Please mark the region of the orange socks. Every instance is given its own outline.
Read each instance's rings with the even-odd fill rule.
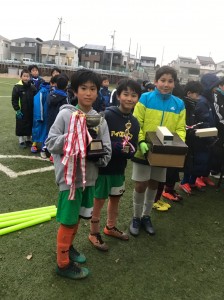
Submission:
[[[57,238],[57,263],[60,268],[66,267],[69,263],[69,249],[72,244],[74,238],[76,233],[77,233],[78,227],[79,224],[74,225],[69,227],[61,224],[58,231]]]
[[[93,209],[92,216],[90,223],[90,232],[91,234],[95,234],[100,232],[100,218],[101,210],[105,202],[105,200],[103,199],[94,199],[94,205]]]
[[[111,228],[115,227],[118,214],[118,210],[119,202],[120,197],[113,197],[112,200],[110,198],[108,202],[107,213],[107,227]]]

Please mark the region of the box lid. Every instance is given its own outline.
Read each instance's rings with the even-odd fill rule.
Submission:
[[[156,132],[146,132],[146,140],[150,145],[150,151],[153,153],[170,154],[174,154],[181,155],[186,154],[188,150],[188,146],[184,143],[176,133],[173,133],[173,141],[172,145],[163,145],[160,141],[156,135]]]

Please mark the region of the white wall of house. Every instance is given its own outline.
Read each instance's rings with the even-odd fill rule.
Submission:
[[[10,42],[8,41],[4,38],[0,36],[0,61],[7,60],[5,59],[9,59],[11,58],[10,49]]]

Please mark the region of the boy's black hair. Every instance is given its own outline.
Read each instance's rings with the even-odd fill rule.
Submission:
[[[38,71],[39,73],[39,69],[37,65],[33,64],[34,65],[29,65],[28,69],[30,73],[32,70],[32,69],[36,68]]]
[[[54,67],[51,71],[51,77],[54,71],[56,71],[60,74],[61,74],[61,70],[57,67]]]
[[[73,74],[72,73],[71,80],[71,87],[73,91],[77,93],[78,91],[78,87],[85,83],[89,81],[96,85],[97,88],[97,92],[99,92],[101,85],[101,80],[99,75],[91,70],[86,69],[82,70],[79,70]]]
[[[139,98],[141,96],[141,92],[142,93],[140,84],[136,81],[131,79],[121,79],[118,83],[117,89],[116,92],[119,97],[122,91],[127,91],[128,87],[129,88],[133,91],[138,94]]]
[[[57,83],[57,78],[58,80],[59,75],[54,75],[56,76],[52,76],[50,80],[50,83],[54,84]]]
[[[60,73],[60,77],[61,76],[65,77],[69,82],[69,78],[67,74],[63,72],[64,73]]]
[[[149,90],[154,90],[155,89],[155,85],[154,84],[149,82],[149,84],[148,82],[145,86],[146,90],[151,89]]]
[[[30,74],[29,70],[27,68],[23,68],[25,69],[22,69],[20,76],[20,77],[25,73],[26,73]]]
[[[109,82],[109,78],[108,77],[104,75],[104,76],[101,77],[101,84],[104,80],[108,80]]]
[[[177,73],[175,69],[169,66],[163,66],[161,67],[156,71],[155,78],[156,83],[162,75],[163,76],[165,74],[170,74],[174,80],[175,82],[177,79]]]
[[[202,86],[200,82],[198,81],[190,81],[185,85],[184,92],[186,97],[188,92],[201,94],[202,90]]]
[[[63,76],[62,75],[58,75],[57,79],[56,80],[57,88],[61,90],[66,90],[68,84],[68,80]]]

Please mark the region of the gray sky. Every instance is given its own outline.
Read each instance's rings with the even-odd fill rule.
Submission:
[[[199,56],[211,56],[216,63],[224,60],[223,39],[224,0],[203,1],[199,0],[112,0],[108,1],[96,0],[46,0],[30,1],[6,0],[4,4],[0,20],[0,35],[10,39],[25,37],[40,38],[44,40],[51,40],[54,36],[61,16],[63,20],[62,27],[62,40],[68,40],[69,35],[72,43],[79,47],[88,44],[106,45],[107,49],[112,47],[112,36],[115,29],[114,46],[116,50],[128,51],[131,39],[131,54],[157,57],[157,64],[166,64],[180,56],[195,58]],[[59,31],[55,37],[59,40]]]

